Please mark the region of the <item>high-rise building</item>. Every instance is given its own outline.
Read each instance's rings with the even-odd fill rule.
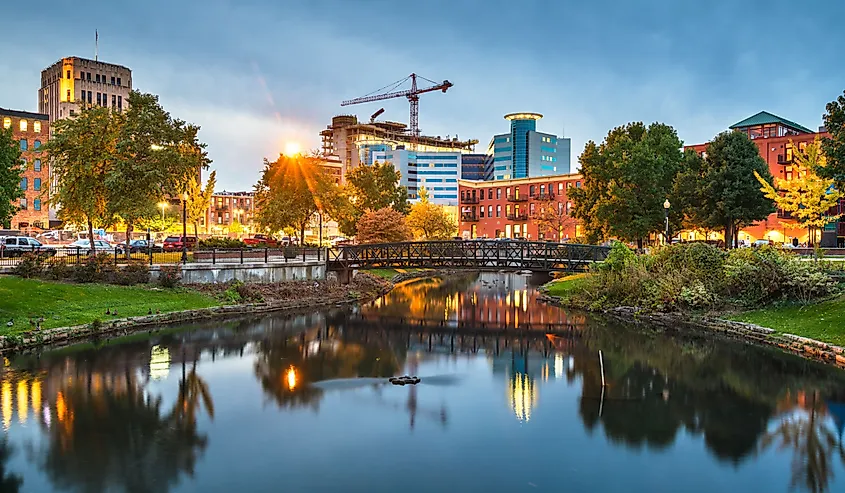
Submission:
[[[400,184],[407,187],[409,199],[413,201],[418,200],[420,188],[425,187],[429,194],[429,201],[435,204],[447,206],[458,206],[458,180],[461,176],[462,153],[458,152],[444,152],[414,151],[403,149],[396,149],[391,151],[379,151],[373,152],[373,161],[381,163],[391,163],[400,173]]]
[[[18,142],[21,153],[21,164],[23,171],[20,186],[25,195],[16,202],[19,210],[11,220],[11,228],[27,231],[49,228],[49,196],[50,180],[49,159],[41,149],[50,137],[50,123],[47,115],[0,108],[0,118],[4,129],[12,129],[13,139]]]
[[[530,177],[566,174],[570,172],[570,156],[571,144],[570,139],[536,131],[536,122],[543,117],[538,113],[512,113],[504,116],[511,124],[510,133],[495,135],[490,144],[488,153],[493,156],[493,179],[498,180],[516,179]]]
[[[48,115],[50,122],[75,115],[81,103],[112,108],[119,112],[127,106],[127,100],[132,88],[132,77],[131,70],[124,66],[76,57],[69,57],[60,60],[41,72],[41,87],[38,92],[39,113]]]
[[[480,181],[492,179],[492,156],[485,154],[461,154],[461,179],[466,180],[476,180]]]

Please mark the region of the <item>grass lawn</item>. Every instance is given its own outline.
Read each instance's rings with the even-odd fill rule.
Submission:
[[[382,278],[389,281],[394,277],[399,274],[419,272],[427,269],[409,268],[407,269],[367,269],[362,271]]]
[[[582,283],[587,274],[580,273],[572,275],[547,283],[544,287],[544,291],[549,295],[559,297],[563,299],[567,299],[571,291],[576,287]]]
[[[104,321],[131,316],[147,315],[150,309],[155,313],[158,309],[162,313],[215,306],[220,303],[209,296],[182,288],[167,289],[137,286],[132,287],[98,284],[73,284],[44,281],[7,276],[0,276],[0,335],[17,334],[31,329],[30,319],[43,317],[42,329],[90,323],[96,319]],[[105,315],[107,309],[111,311],[117,310],[119,316]],[[12,327],[6,326],[9,320],[15,321]]]
[[[807,306],[799,305],[785,305],[747,312],[725,317],[731,320],[752,323],[771,328],[779,332],[788,333],[842,346],[845,346],[845,295],[832,300]]]

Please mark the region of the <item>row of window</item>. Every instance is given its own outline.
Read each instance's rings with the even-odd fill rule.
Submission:
[[[42,168],[42,163],[41,159],[35,159],[33,162],[33,170],[37,172],[40,172]],[[26,171],[28,167],[28,162],[25,158],[21,158],[21,171]]]
[[[556,157],[552,156],[541,155],[541,160],[543,161],[556,162]]]
[[[20,132],[24,132],[28,131],[28,121],[22,118],[19,122],[19,128]],[[33,121],[33,133],[41,133],[41,121]],[[5,117],[3,120],[3,129],[9,129],[12,125],[12,121],[10,117]]]
[[[108,100],[108,94],[97,92],[96,95],[96,105],[98,106],[109,107]],[[80,101],[83,103],[93,104],[94,99],[92,91],[84,91],[80,91]],[[111,96],[111,107],[116,108],[120,111],[122,111],[122,96],[113,94]],[[70,101],[70,89],[67,89],[67,100]]]
[[[110,76],[110,81],[105,74],[95,74],[92,79],[92,72],[79,71],[79,80],[92,81],[92,80],[98,83],[101,83],[113,85],[122,86],[122,81],[121,77]],[[66,79],[72,79],[72,74],[70,70],[66,70]]]
[[[28,147],[28,143],[27,139],[20,139],[19,146],[20,144],[20,150],[23,151],[27,151],[29,146]],[[33,150],[37,151],[38,150],[39,150],[42,144],[40,140],[35,140],[33,143]]]
[[[541,141],[547,143],[556,143],[556,139],[555,139],[551,137],[545,137],[545,136],[541,138]]]
[[[33,199],[33,210],[37,211],[41,211],[42,203],[40,199]],[[20,201],[20,207],[19,205],[20,210],[28,210],[28,200],[25,198],[21,198]]]
[[[512,213],[518,217],[521,213],[519,204],[512,207],[509,203],[505,208],[505,217],[510,216]],[[557,205],[558,213],[563,213],[565,208],[567,216],[571,211],[572,206],[571,202],[566,202],[565,206],[563,202],[558,202]],[[492,205],[488,205],[486,208],[486,217],[490,218],[494,218],[494,210]],[[536,204],[532,202],[529,206],[529,214],[533,217],[536,212]],[[502,205],[497,205],[495,209],[495,217],[500,218],[502,213]],[[485,206],[480,206],[478,210],[480,218],[485,218]],[[474,215],[477,209],[473,206],[470,211]]]
[[[34,178],[33,183],[33,190],[37,191],[41,191],[41,182],[42,182],[41,178]],[[26,177],[22,177],[20,184],[20,189],[25,192],[28,188],[28,180]]]
[[[549,183],[547,188],[547,184],[535,185],[529,185],[529,195],[532,196],[539,190],[540,195],[545,195],[547,190],[550,194],[553,190],[553,184]],[[484,201],[484,190],[461,190],[461,198],[478,198]],[[505,188],[507,198],[510,198],[512,195],[519,199],[520,195],[520,190],[519,186],[515,186]],[[573,187],[573,183],[569,181],[567,182],[557,182],[557,188],[558,194],[563,194],[564,188],[569,189]],[[502,198],[502,188],[495,188],[496,199],[499,200]],[[487,191],[487,199],[492,200],[493,198],[494,189],[490,187]],[[577,189],[581,187],[581,181],[576,181],[574,185]]]
[[[554,153],[556,153],[556,148],[552,147],[548,147],[542,146],[540,148],[541,152]]]

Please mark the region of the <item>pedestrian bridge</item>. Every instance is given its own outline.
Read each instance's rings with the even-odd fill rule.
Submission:
[[[329,252],[327,259],[329,270],[340,271],[352,269],[385,268],[442,268],[476,270],[527,270],[539,272],[561,271],[566,272],[585,272],[593,263],[605,260],[611,248],[601,246],[565,243],[519,241],[515,240],[456,240],[352,245],[341,246]]]

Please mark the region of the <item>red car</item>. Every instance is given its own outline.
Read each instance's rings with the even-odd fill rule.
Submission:
[[[183,237],[173,236],[168,236],[164,241],[162,245],[162,249],[166,252],[181,251],[183,247]],[[184,237],[184,240],[186,240],[187,249],[191,250],[195,249],[198,240],[194,237]]]
[[[268,235],[260,234],[256,234],[251,238],[247,238],[243,240],[244,244],[250,247],[279,247],[279,242],[273,237]]]

